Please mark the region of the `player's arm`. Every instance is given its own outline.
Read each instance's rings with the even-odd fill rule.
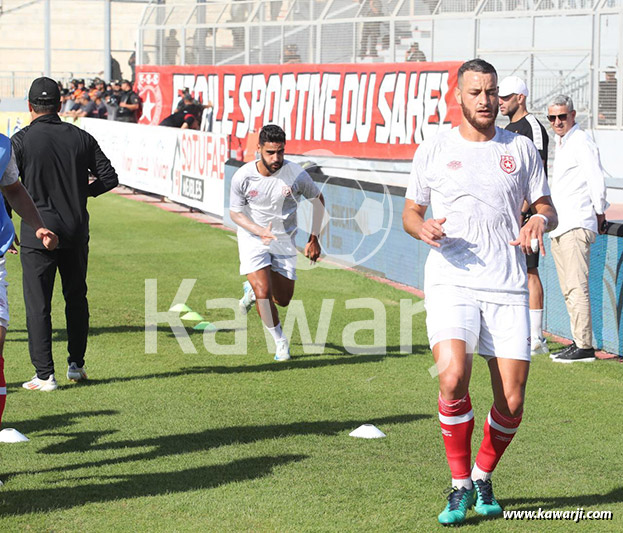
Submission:
[[[440,243],[434,242],[441,239],[446,236],[442,226],[445,222],[447,218],[435,219],[424,219],[427,208],[427,206],[418,204],[414,201],[410,199],[406,199],[402,217],[403,221],[403,227],[407,233],[433,247],[440,247]]]
[[[263,244],[269,244],[271,240],[275,240],[276,238],[272,232],[272,222],[269,223],[267,227],[262,227],[251,220],[247,215],[242,212],[236,211],[230,209],[230,216],[233,222],[249,232],[261,238]]]
[[[531,205],[531,209],[534,214],[530,218],[526,224],[521,229],[518,238],[510,243],[515,246],[520,246],[522,250],[525,254],[530,255],[537,252],[536,246],[537,242],[542,256],[546,256],[543,240],[543,235],[557,227],[558,223],[557,213],[551,201],[551,197],[548,195],[541,197]]]
[[[57,235],[45,227],[44,223],[30,195],[22,183],[19,180],[7,186],[2,187],[2,192],[15,212],[22,218],[25,223],[32,227],[35,231],[36,236],[48,250],[54,250],[58,244],[58,239]]]
[[[321,250],[319,239],[322,227],[322,223],[325,213],[325,200],[321,192],[317,197],[310,200],[313,206],[312,219],[312,231],[304,250],[304,255],[309,258],[312,263],[316,262],[320,256]]]

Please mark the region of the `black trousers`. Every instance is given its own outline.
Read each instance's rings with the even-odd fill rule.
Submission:
[[[51,304],[57,268],[60,275],[64,299],[68,344],[68,363],[75,362],[78,367],[83,367],[89,327],[89,316],[86,281],[88,257],[88,244],[79,247],[58,249],[51,251],[40,249],[21,247],[20,254],[23,273],[23,291],[25,303],[30,357],[40,379],[47,379],[54,371],[52,352]]]

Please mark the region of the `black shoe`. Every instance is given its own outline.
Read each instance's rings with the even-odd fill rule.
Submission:
[[[557,352],[551,353],[550,355],[550,359],[555,359],[564,354],[565,354],[570,351],[575,349],[577,347],[574,341],[573,341],[571,345],[568,346]]]
[[[576,346],[573,350],[568,351],[553,359],[554,362],[566,363],[581,362],[590,362],[595,361],[595,353],[593,348],[587,349],[581,349]]]

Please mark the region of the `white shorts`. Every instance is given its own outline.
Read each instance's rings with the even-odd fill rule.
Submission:
[[[509,305],[487,302],[478,299],[478,292],[466,288],[442,285],[430,287],[426,293],[425,306],[427,313],[426,325],[431,348],[441,340],[458,339],[466,342],[468,353],[478,353],[487,359],[494,357],[508,359],[531,360],[530,326],[529,309],[527,305]]]
[[[5,263],[5,257],[1,257],[0,260],[0,325],[6,329],[8,329],[9,321],[9,310],[7,290],[8,284],[6,280],[7,273]]]
[[[272,241],[270,245],[264,245],[260,240],[253,237],[245,236],[238,233],[238,243],[240,263],[240,275],[246,275],[259,270],[268,266],[274,271],[291,280],[297,280],[296,272],[297,250],[290,238]]]

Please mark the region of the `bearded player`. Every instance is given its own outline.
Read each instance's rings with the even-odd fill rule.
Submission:
[[[324,198],[313,180],[301,166],[284,159],[286,137],[284,131],[277,125],[265,125],[260,132],[258,150],[261,159],[245,164],[232,177],[230,197],[230,214],[232,221],[238,225],[237,232],[240,262],[240,274],[248,277],[243,285],[244,295],[240,302],[241,310],[246,314],[255,303],[261,318],[276,344],[275,361],[290,360],[289,343],[282,330],[276,305],[287,306],[293,295],[296,277],[296,266],[297,252],[294,241],[297,230],[297,210],[301,197],[311,200],[313,205],[312,230],[303,254],[315,263],[320,255],[319,233],[324,213]]]
[[[532,254],[538,243],[544,256],[543,234],[557,226],[557,215],[552,205],[540,155],[529,139],[495,127],[498,104],[497,74],[493,66],[479,58],[463,63],[458,72],[458,85],[455,95],[462,112],[461,125],[422,143],[415,154],[403,214],[403,224],[407,233],[431,246],[425,269],[425,286],[428,334],[439,377],[439,419],[452,479],[452,487],[447,504],[437,519],[444,525],[459,524],[465,520],[468,509],[474,506],[476,513],[489,516],[499,515],[503,511],[493,495],[491,475],[521,423],[530,361],[530,331],[526,263],[521,254]],[[484,435],[472,468],[471,445],[474,417],[469,394],[473,355],[476,351],[487,360],[493,391],[493,404],[484,422]],[[535,214],[521,229],[519,224],[521,208],[525,199],[534,209]],[[432,218],[425,218],[428,205],[432,208]]]

